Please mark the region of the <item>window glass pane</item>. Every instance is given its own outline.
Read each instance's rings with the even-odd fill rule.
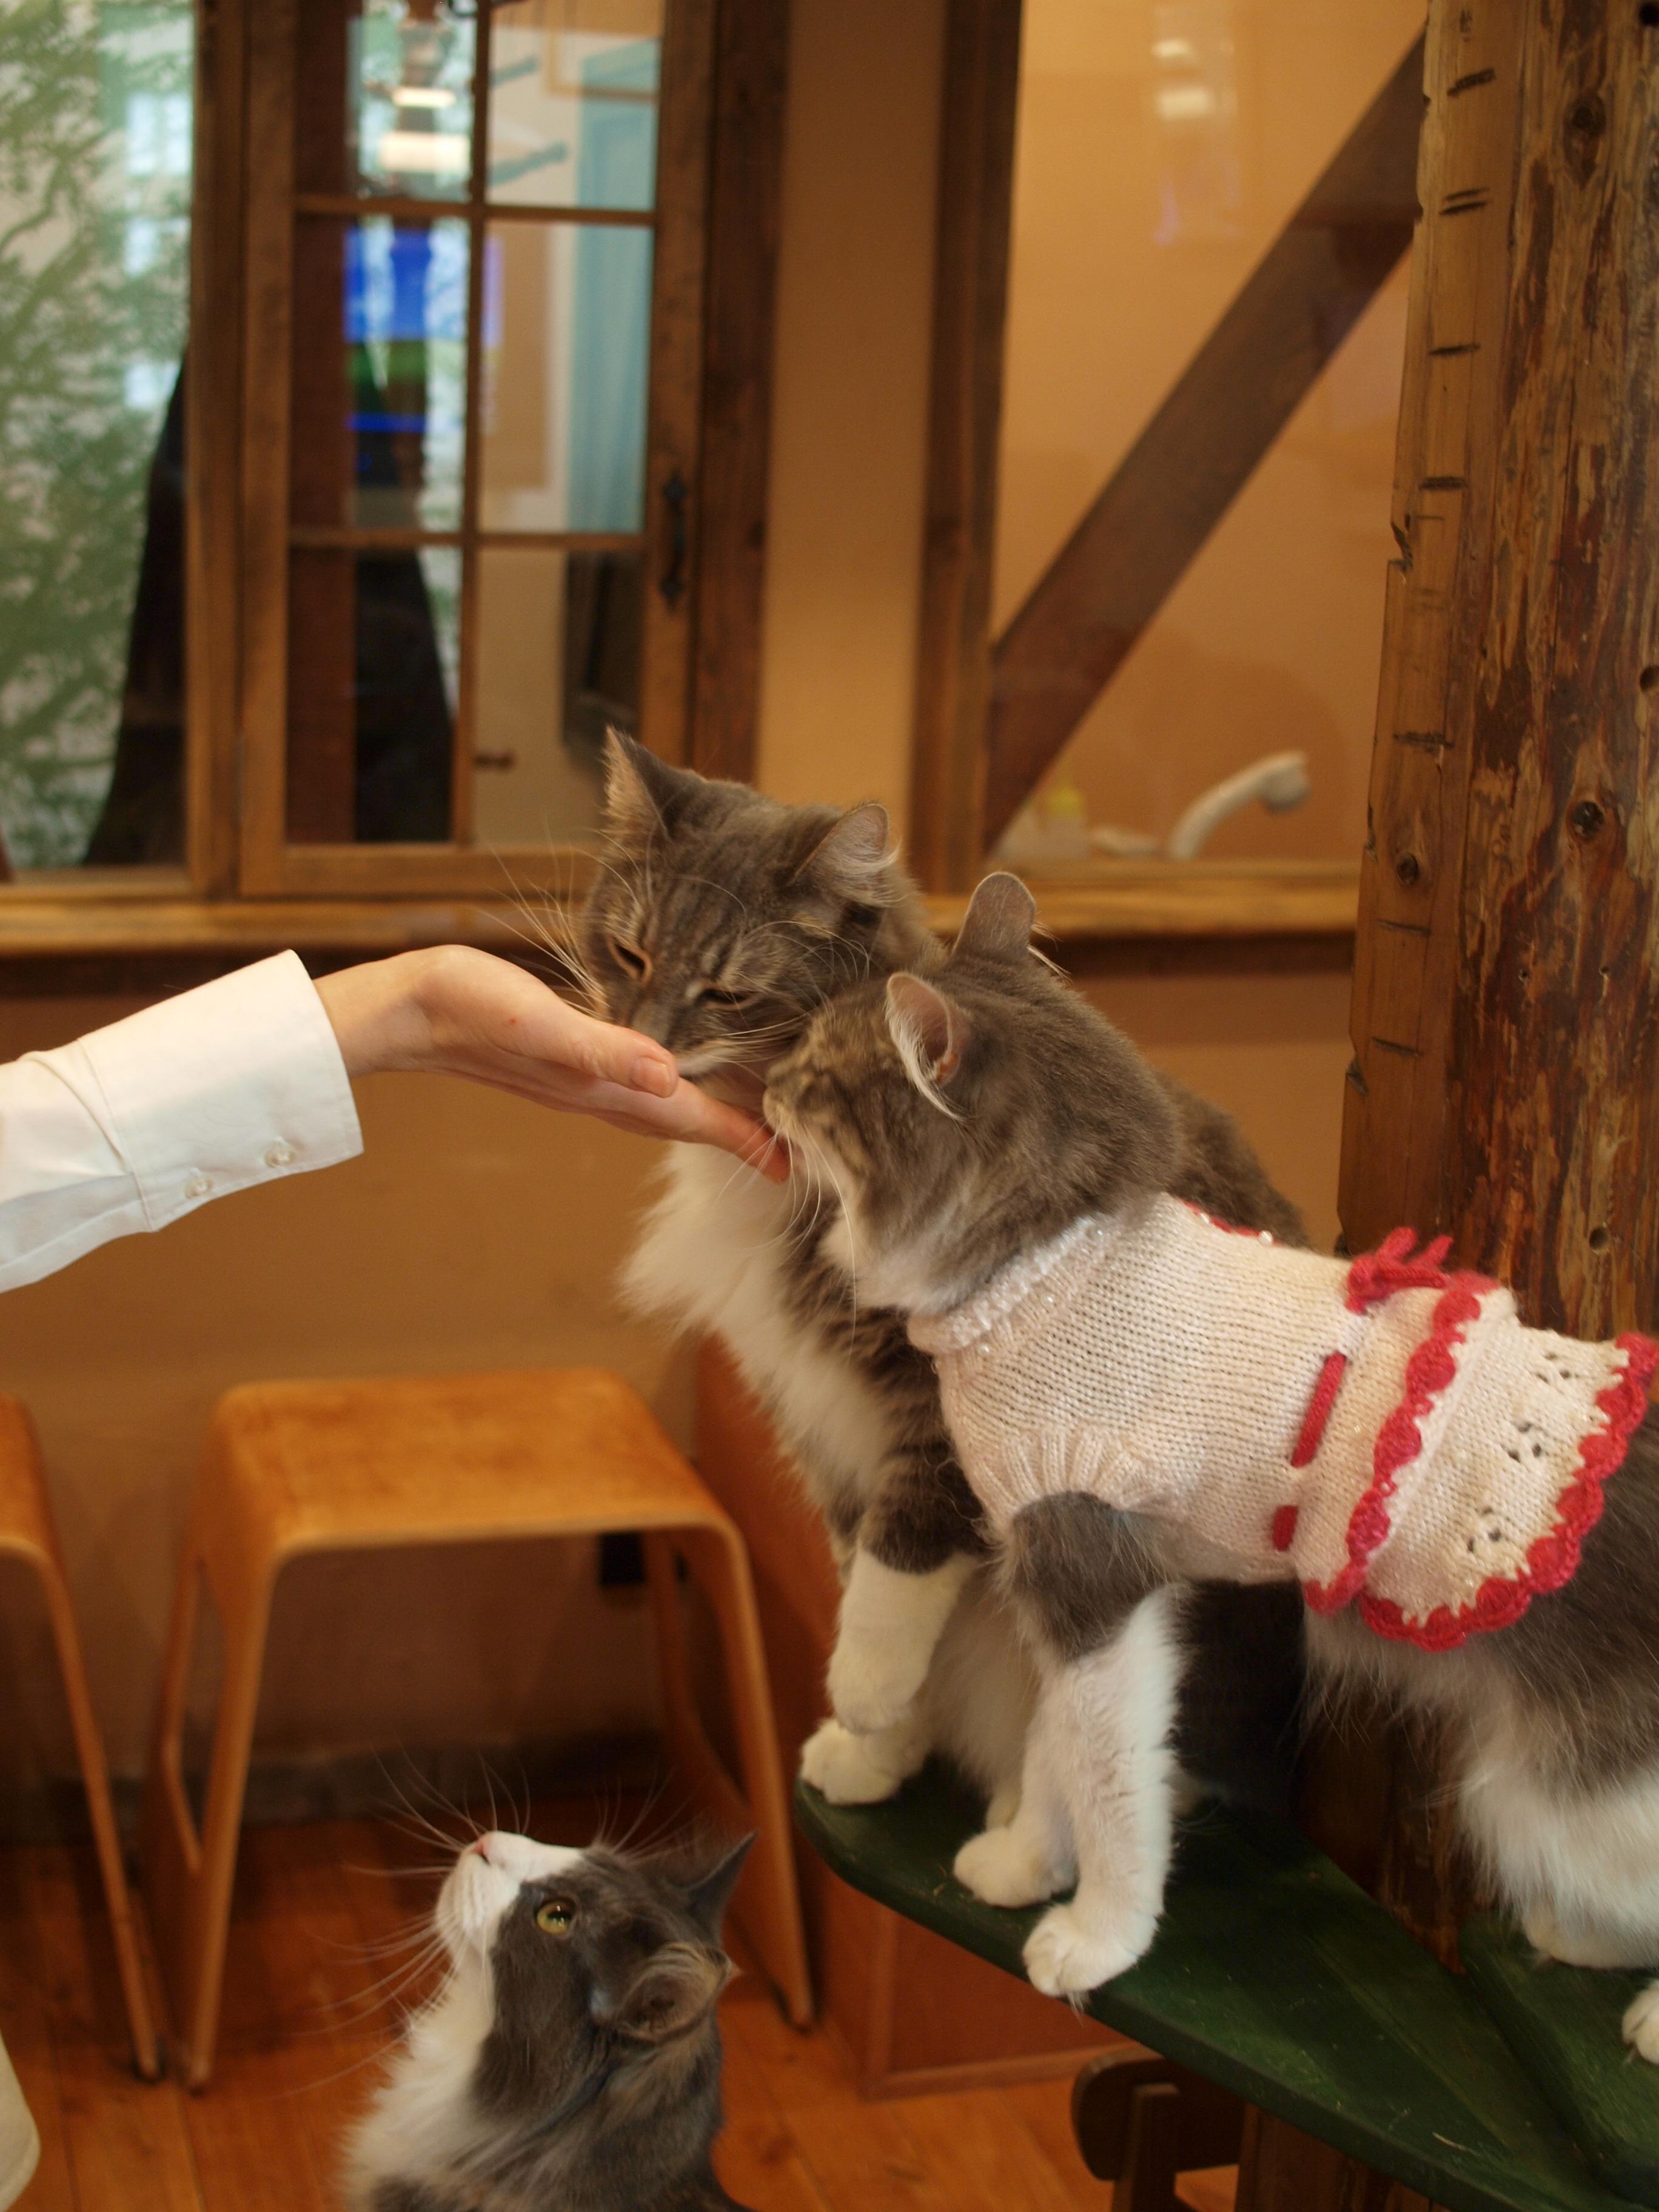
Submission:
[[[994,620],[1000,631],[1031,590],[1423,25],[1421,0],[1378,0],[1368,9],[1332,9],[1315,0],[1026,0]],[[1206,860],[1357,860],[1361,849],[1379,660],[1408,273],[1403,264],[1372,301],[1082,723],[1006,853],[1021,865],[1069,869],[1118,854],[1162,853],[1196,800],[1283,753],[1305,755],[1305,771],[1259,778],[1238,811],[1218,811],[1198,849]]]
[[[495,9],[491,22],[488,193],[494,201],[520,204],[643,210],[653,204],[663,0],[514,0]]]
[[[608,724],[632,730],[637,715],[643,586],[640,554],[484,547],[479,555],[477,727],[474,768],[475,836],[482,845],[540,845],[568,842],[593,830],[599,820],[602,748]]]
[[[193,36],[191,0],[64,0],[57,7],[0,7],[0,82],[26,93],[0,106],[0,856],[15,868],[177,860],[182,854],[183,671],[183,355],[188,297]]]
[[[461,556],[457,548],[364,551],[305,547],[292,554],[289,572],[288,836],[295,843],[447,842],[449,836]]]
[[[474,24],[437,0],[368,0],[349,23],[348,156],[359,191],[436,198],[464,198],[468,191],[471,169]]]
[[[376,216],[353,224],[312,218],[296,226],[291,513],[295,524],[434,530],[457,529],[461,520],[464,451],[468,234],[461,221],[405,223]]]
[[[653,238],[648,229],[518,222],[492,225],[485,242],[483,387],[481,423],[481,524],[487,530],[636,531],[641,526]]]

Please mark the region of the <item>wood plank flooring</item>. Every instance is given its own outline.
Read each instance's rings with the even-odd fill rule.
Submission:
[[[220,2064],[208,2091],[198,2096],[137,2081],[125,2045],[118,1988],[89,1850],[52,1846],[0,1850],[0,2027],[41,2130],[43,2160],[19,2212],[338,2212],[335,2179],[341,2137],[369,2093],[403,2006],[421,1994],[407,1946],[435,1893],[437,1849],[391,1820],[252,1830],[246,1836],[230,1948]],[[1071,2138],[1066,2081],[878,2103],[860,2100],[834,2046],[820,2030],[801,2036],[785,2023],[757,1973],[741,1973],[723,2001],[728,2118],[716,2160],[730,2192],[759,2212],[1110,2212],[1111,2191],[1086,2174]],[[583,1842],[593,1831],[591,1807],[538,1807],[532,1831],[550,1840]],[[1203,2212],[1226,2212],[1234,2179],[1229,2172],[1187,2178],[1188,2199]]]

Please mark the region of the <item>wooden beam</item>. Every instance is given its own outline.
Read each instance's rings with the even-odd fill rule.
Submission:
[[[1121,663],[1411,241],[1417,206],[1413,183],[1422,100],[1422,41],[1402,59],[1004,632],[993,651],[983,832],[988,845],[1001,834]]]
[[[746,781],[753,775],[757,740],[778,247],[788,55],[788,0],[720,0],[718,17],[703,384],[690,758],[703,773]]]
[[[1245,2119],[1236,2197],[1236,2212],[1439,2212],[1425,2197],[1349,2158],[1271,2114],[1249,2107]]]
[[[949,0],[946,21],[937,211],[928,451],[914,732],[908,859],[928,889],[961,890],[972,886],[983,850],[984,743],[990,674],[989,633],[1020,36],[1021,0]]]

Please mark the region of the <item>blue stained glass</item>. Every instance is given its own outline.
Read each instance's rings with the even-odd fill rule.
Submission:
[[[383,220],[370,220],[347,231],[344,289],[344,332],[349,343],[465,339],[466,311],[466,248],[465,230],[453,223],[396,225]]]

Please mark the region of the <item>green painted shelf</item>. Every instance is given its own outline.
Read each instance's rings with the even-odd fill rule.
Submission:
[[[1447,1972],[1339,1869],[1288,1828],[1246,1815],[1210,1810],[1185,1825],[1158,1939],[1139,1965],[1093,1995],[1091,2014],[1456,2212],[1618,2212],[1631,2203],[1595,2179],[1467,1980]],[[949,1873],[956,1850],[977,1825],[975,1805],[931,1770],[884,1807],[839,1809],[803,1785],[796,1790],[796,1816],[812,1846],[848,1884],[1015,1975],[1036,1911],[1007,1912],[976,1901]]]
[[[1644,1972],[1600,1972],[1541,1961],[1517,1930],[1495,1917],[1484,1917],[1468,1923],[1460,1935],[1460,1951],[1469,1978],[1524,2068],[1583,2149],[1593,2170],[1608,2187],[1645,2206],[1659,2206],[1659,2068],[1632,2057],[1621,2043],[1621,2022],[1624,2008],[1652,1977]]]

